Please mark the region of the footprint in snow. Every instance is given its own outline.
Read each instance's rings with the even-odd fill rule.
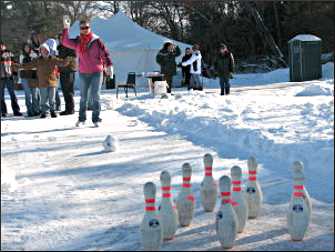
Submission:
[[[56,137],[48,137],[48,141],[52,141],[50,142],[55,141],[56,141]]]

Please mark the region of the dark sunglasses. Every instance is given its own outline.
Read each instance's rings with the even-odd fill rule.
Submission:
[[[86,26],[84,27],[80,27],[81,30],[86,30],[90,28],[90,26]]]

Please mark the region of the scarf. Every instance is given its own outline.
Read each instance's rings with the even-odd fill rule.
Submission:
[[[85,35],[83,34],[80,34],[80,53],[82,54],[86,51],[88,43],[90,42],[93,37],[93,33],[91,32]]]

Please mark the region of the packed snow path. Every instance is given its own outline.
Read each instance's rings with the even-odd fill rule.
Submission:
[[[245,168],[246,160],[219,157],[213,150],[198,146],[176,134],[169,134],[158,131],[135,118],[124,116],[115,111],[105,111],[101,114],[104,119],[103,126],[97,129],[89,127],[79,128],[72,127],[76,116],[69,116],[56,119],[8,120],[1,122],[2,135],[1,142],[1,164],[8,170],[14,170],[16,174],[17,190],[10,192],[2,192],[1,205],[1,250],[137,250],[141,248],[139,237],[139,225],[143,216],[143,184],[151,179],[156,183],[160,197],[159,173],[166,168],[172,174],[174,189],[173,194],[175,198],[181,182],[181,165],[185,162],[191,162],[194,170],[193,185],[197,200],[194,220],[190,227],[178,229],[175,240],[165,243],[162,250],[220,250],[219,242],[215,238],[214,213],[204,213],[200,205],[199,194],[199,185],[203,175],[202,157],[207,151],[215,155],[214,175],[217,180],[222,174],[228,174],[231,166],[237,163]],[[314,201],[314,211],[310,228],[304,242],[290,242],[286,227],[286,216],[287,204],[265,204],[260,219],[248,221],[244,234],[239,234],[234,250],[331,250],[333,242],[333,205]],[[277,177],[265,177],[261,182],[267,198],[276,198],[280,193],[276,187],[280,184],[290,186],[290,181]],[[120,148],[117,152],[103,153],[102,142],[108,133],[120,139]]]

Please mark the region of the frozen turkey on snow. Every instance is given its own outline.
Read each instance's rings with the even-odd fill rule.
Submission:
[[[107,152],[112,152],[117,150],[119,146],[119,142],[117,138],[110,135],[108,135],[104,141],[103,144],[104,150]]]

